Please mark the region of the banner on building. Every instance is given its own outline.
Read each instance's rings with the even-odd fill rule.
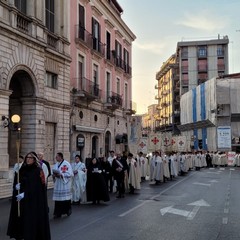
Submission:
[[[159,151],[161,148],[161,135],[159,134],[150,134],[148,140],[148,152],[150,152]]]
[[[142,117],[140,116],[132,116],[129,118],[128,131],[128,144],[129,150],[132,154],[136,155],[138,152],[138,145],[142,136],[142,129],[141,125]]]
[[[143,152],[144,154],[148,154],[148,138],[144,137],[145,138],[141,138],[139,143],[138,146],[138,152]]]

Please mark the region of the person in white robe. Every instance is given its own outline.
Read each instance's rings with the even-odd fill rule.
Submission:
[[[155,179],[155,184],[159,184],[162,180],[163,182],[163,162],[161,156],[160,158],[160,154],[157,150],[155,153],[155,166],[153,176],[154,181]]]
[[[176,163],[175,165],[176,161],[176,155],[175,157],[173,153],[172,153],[169,158],[170,166],[170,168],[171,178],[179,176],[178,175],[178,168]]]
[[[153,152],[151,158],[150,156],[150,161],[149,166],[150,164],[149,169],[149,175],[150,181],[151,183],[154,179],[154,175],[155,163],[155,152]]]
[[[195,154],[194,160],[195,170],[199,171],[202,166],[201,161],[201,154],[197,152]]]
[[[139,152],[139,157],[140,167],[141,181],[145,181],[146,180],[147,170],[148,163],[146,157],[145,158],[143,152]]]
[[[135,189],[140,189],[140,183],[138,175],[138,170],[137,161],[133,158],[133,154],[131,153],[129,153],[127,159],[128,171],[127,169],[128,175],[128,182],[130,191],[129,192],[130,194],[134,194]]]
[[[71,164],[74,176],[73,179],[72,184],[73,182],[72,189],[72,204],[74,205],[78,205],[81,203],[79,202],[85,203],[86,201],[86,179],[87,181],[86,172],[86,168],[85,163],[82,162],[81,159],[80,155],[76,155],[75,158],[75,162]]]
[[[53,200],[55,201],[54,214],[54,218],[60,218],[63,214],[67,214],[67,216],[70,216],[72,212],[71,208],[72,190],[72,181],[73,173],[72,168],[69,162],[63,158],[63,154],[60,152],[56,154],[56,160],[57,162],[53,167],[52,171],[54,184],[53,193]]]
[[[164,154],[162,159],[163,161],[163,169],[164,181],[167,181],[165,180],[170,178],[169,163],[169,158],[167,154]]]

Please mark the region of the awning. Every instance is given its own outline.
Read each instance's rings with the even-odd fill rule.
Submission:
[[[86,126],[76,125],[74,126],[76,131],[86,132],[97,133],[103,133],[104,131],[104,129],[102,128],[88,127]]]

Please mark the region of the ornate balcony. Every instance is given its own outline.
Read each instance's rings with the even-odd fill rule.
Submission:
[[[106,101],[104,105],[107,108],[114,111],[115,110],[122,107],[122,97],[118,94],[114,92],[109,91],[109,92],[106,93]]]
[[[74,81],[79,83],[79,85],[77,89],[75,87],[72,91],[74,97],[78,97],[82,99],[80,100],[93,101],[99,99],[100,99],[101,95],[101,91],[98,84],[96,84],[93,82],[83,77],[84,78],[77,78],[73,80],[76,80]]]

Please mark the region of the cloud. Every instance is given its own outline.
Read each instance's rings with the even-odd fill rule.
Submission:
[[[163,53],[164,51],[165,45],[166,47],[165,43],[161,42],[155,43],[154,42],[148,43],[141,43],[136,41],[135,43],[134,41],[134,47],[135,47],[141,50],[153,53],[158,55]]]
[[[181,25],[187,27],[201,30],[208,31],[216,31],[224,29],[228,24],[228,18],[227,20],[225,16],[214,16],[211,12],[207,10],[203,10],[203,11],[197,14],[191,13],[185,13],[184,19],[177,22],[176,23],[177,25]]]

